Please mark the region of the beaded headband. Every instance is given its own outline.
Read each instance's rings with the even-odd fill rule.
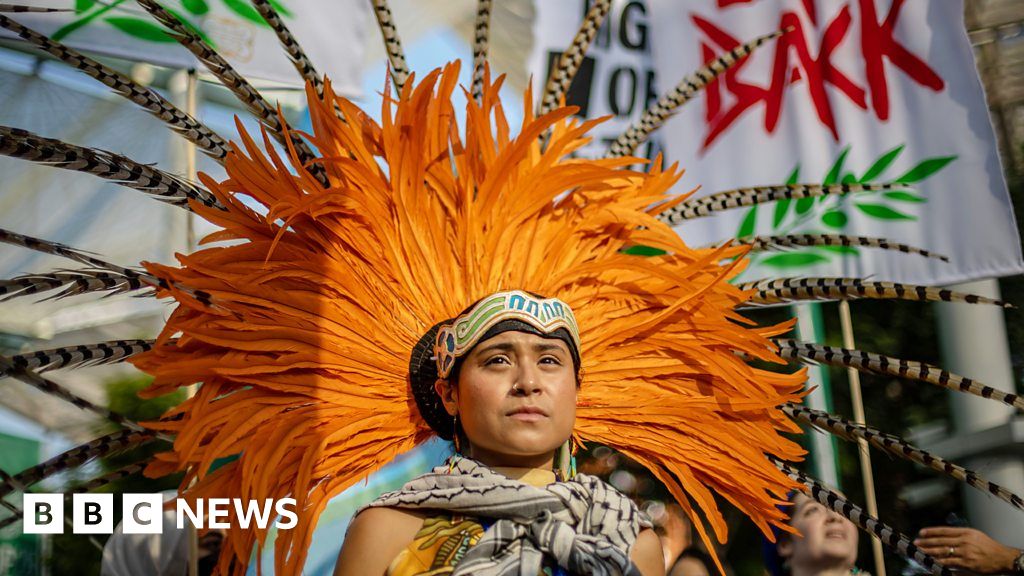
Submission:
[[[456,359],[472,349],[489,329],[502,321],[513,319],[523,321],[547,335],[562,327],[568,331],[577,350],[579,349],[579,332],[576,320],[570,307],[557,298],[537,298],[523,291],[514,290],[496,293],[486,297],[464,314],[439,328],[434,347],[438,374],[443,380],[449,376]]]

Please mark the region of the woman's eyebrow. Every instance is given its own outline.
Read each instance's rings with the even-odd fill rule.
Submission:
[[[564,351],[564,348],[558,344],[552,343],[538,343],[533,346],[533,350],[540,352],[549,351],[551,350]]]
[[[515,344],[507,342],[496,343],[479,348],[476,352],[478,354],[485,354],[492,351],[497,351],[512,352],[516,348]],[[535,352],[560,351],[565,352],[564,347],[556,343],[549,343],[544,342],[535,344],[531,347]]]
[[[791,517],[795,517],[800,511],[804,509],[810,504],[817,504],[815,500],[805,499],[799,503],[795,504],[790,515]]]
[[[514,350],[515,346],[511,343],[495,343],[479,349],[478,352],[480,354],[484,354],[491,351],[498,350],[508,352]]]

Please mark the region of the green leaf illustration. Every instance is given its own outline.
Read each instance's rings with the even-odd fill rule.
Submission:
[[[792,200],[784,197],[776,202],[773,218],[773,228],[778,228],[780,224],[784,221],[792,204]],[[799,180],[800,165],[797,164],[785,182],[789,185],[796,184]]]
[[[631,255],[648,256],[658,256],[668,254],[664,250],[652,247],[640,245],[634,245],[622,250],[622,253]]]
[[[800,198],[796,203],[796,210],[797,214],[801,215],[805,214],[813,207],[817,197],[807,197],[805,198]]]
[[[913,183],[923,180],[938,171],[957,158],[957,156],[945,156],[925,159],[914,167],[909,171],[895,180],[896,182]]]
[[[830,185],[839,182],[840,175],[846,158],[850,150],[848,145],[840,154],[835,162],[825,177],[823,183],[825,185]]]
[[[927,199],[921,196],[905,191],[891,191],[883,194],[885,198],[898,201],[918,203],[922,203],[927,202]]]
[[[293,18],[293,13],[281,2],[277,0],[269,0],[269,2],[282,18]]]
[[[873,163],[860,179],[860,182],[870,182],[874,180],[886,170],[899,155],[906,146],[902,144],[884,154]]]
[[[239,16],[256,24],[263,26],[268,26],[260,14],[252,7],[250,3],[244,0],[223,0],[224,4],[232,11]]]
[[[860,253],[856,247],[850,246],[835,245],[833,246],[822,246],[818,247],[827,251],[848,255],[859,255]]]
[[[792,203],[792,199],[784,198],[777,201],[775,207],[773,217],[773,228],[777,228],[785,219]]]
[[[108,17],[103,20],[119,30],[133,37],[152,42],[175,43],[176,41],[159,26],[148,21],[137,18],[129,17]]]
[[[808,266],[828,261],[830,258],[814,252],[801,251],[803,252],[796,252],[772,255],[763,259],[758,263],[763,265],[778,268],[791,268]]]
[[[205,0],[182,0],[182,6],[189,12],[194,15],[203,15],[209,12],[209,6]]]
[[[822,215],[821,220],[823,224],[831,228],[838,229],[844,228],[848,221],[847,215],[842,210],[830,210]]]
[[[880,204],[856,203],[855,206],[862,212],[871,217],[886,220],[916,220],[915,217],[895,210],[887,206]]]
[[[79,14],[86,11],[90,9],[95,5],[96,1],[94,0],[75,0],[75,6],[74,10],[76,14]]]
[[[60,41],[77,30],[85,26],[98,17],[122,4],[126,0],[115,0],[95,11],[69,23],[63,26],[51,35],[51,39],[55,41]]]
[[[911,211],[904,212],[906,206],[928,202],[927,197],[915,191],[904,190],[861,191],[850,197],[825,196],[795,200],[781,199],[775,203],[771,231],[772,235],[835,233],[843,231],[850,223],[850,203],[860,213],[876,221],[916,221],[920,217]],[[886,151],[874,160],[859,179],[855,172],[859,172],[859,166],[844,167],[852,147],[846,146],[838,154],[822,181],[825,186],[840,183],[870,183],[882,180],[912,183],[927,179],[953,161],[957,156],[925,158],[896,180],[883,175],[890,170],[905,150],[905,145],[901,144]],[[815,246],[769,255],[758,254],[753,257],[754,265],[794,270],[830,261],[837,257],[858,256],[863,251],[851,246]],[[751,209],[745,216],[738,237],[755,234],[756,216]],[[799,182],[799,165],[790,174],[788,184]]]
[[[800,165],[797,164],[787,179],[785,184],[790,185],[795,184],[799,182]]]
[[[743,220],[736,235],[737,238],[744,238],[753,236],[756,227],[757,215],[757,210],[758,206],[754,205],[748,211]]]

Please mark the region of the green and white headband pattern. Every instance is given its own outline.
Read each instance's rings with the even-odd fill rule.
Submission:
[[[578,351],[579,347],[579,332],[577,322],[571,309],[567,304],[556,298],[537,298],[523,291],[514,290],[496,293],[486,297],[471,309],[451,322],[440,327],[435,342],[435,352],[438,375],[443,379],[448,378],[457,358],[472,349],[490,328],[505,320],[520,320],[532,326],[545,335],[565,327]]]

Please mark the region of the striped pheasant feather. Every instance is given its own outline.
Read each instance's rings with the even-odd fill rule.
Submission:
[[[132,277],[104,270],[69,270],[43,274],[29,274],[6,280],[0,280],[0,303],[16,297],[32,295],[63,288],[58,292],[42,300],[59,299],[80,294],[104,291],[111,295],[152,287],[137,277]]]
[[[776,304],[786,302],[811,300],[872,299],[895,299],[912,301],[949,302],[965,302],[973,304],[989,304],[1012,309],[1012,304],[982,296],[928,286],[876,281],[868,281],[856,278],[818,277],[766,279],[738,284],[739,289],[757,291],[747,303],[754,305]]]
[[[133,102],[167,124],[171,129],[196,145],[199,150],[221,163],[228,150],[226,142],[212,130],[168,101],[157,92],[134,81],[130,77],[18,23],[7,17],[0,15],[0,26],[16,34],[72,67],[86,74],[112,89],[116,93]]]
[[[68,170],[87,173],[148,194],[164,202],[190,210],[187,200],[194,199],[208,206],[222,208],[218,201],[205,189],[180,177],[132,160],[122,155],[100,149],[84,147],[37,135],[25,130],[0,125],[0,154]]]
[[[72,9],[52,8],[29,6],[4,3],[0,3],[0,13],[46,13],[69,12],[73,11]]]
[[[147,273],[109,263],[98,258],[94,257],[83,251],[72,248],[66,245],[12,232],[4,229],[0,229],[0,242],[23,247],[37,251],[67,258],[81,263],[128,277],[137,279],[152,286],[167,287],[167,283]]]
[[[4,375],[21,381],[32,386],[45,393],[65,401],[83,410],[91,412],[104,419],[129,429],[137,431],[146,431],[143,426],[119,414],[79,396],[62,386],[30,370],[16,367],[12,359],[0,356],[0,370]]]
[[[283,146],[295,149],[303,165],[322,187],[327,187],[330,183],[322,165],[314,163],[315,156],[307,143],[296,133],[286,129],[277,112],[249,82],[240,74],[218,53],[191,28],[175,15],[164,8],[154,0],[136,0],[139,4],[157,20],[171,31],[172,36],[206,66],[209,71],[243,103],[250,112],[254,115],[270,130],[273,137]]]
[[[315,67],[276,10],[268,0],[251,0],[253,6],[275,33],[296,70],[305,81],[312,84],[318,97],[322,97],[324,86],[323,79],[317,72]]]
[[[492,16],[492,0],[478,0],[476,17],[474,27],[473,66],[472,86],[471,91],[473,99],[479,101],[482,97],[485,69],[487,65],[487,57],[489,45],[491,14]]]
[[[964,377],[932,365],[854,349],[841,348],[789,339],[772,339],[779,349],[778,353],[780,357],[821,363],[829,365],[856,369],[865,372],[895,376],[924,382],[1000,402],[1020,410],[1024,410],[1024,399],[1015,394],[1007,393],[969,378]]]
[[[903,252],[907,254],[914,254],[949,262],[947,256],[884,238],[845,235],[837,234],[794,234],[775,236],[758,236],[738,239],[733,241],[734,244],[751,246],[753,250],[766,250],[799,246],[803,247],[824,246],[863,247]],[[714,246],[706,246],[703,248],[711,248]]]
[[[546,114],[558,106],[560,101],[566,94],[583,60],[588,47],[601,27],[612,4],[611,0],[596,0],[588,11],[580,27],[568,49],[564,52],[550,72],[538,109],[538,117]]]
[[[872,427],[854,422],[825,412],[786,402],[781,409],[793,419],[808,424],[849,441],[865,440],[873,446],[887,453],[922,465],[947,475],[972,487],[995,496],[1020,509],[1024,509],[1024,499],[999,485],[985,479],[976,472],[958,465],[911,444],[900,437],[882,432]]]
[[[99,269],[106,270],[118,275],[124,276],[153,287],[168,290],[175,290],[188,295],[203,307],[210,307],[214,304],[213,299],[208,292],[198,289],[193,289],[176,282],[171,283],[148,272],[143,272],[113,264],[92,256],[87,253],[62,244],[20,234],[0,228],[0,243],[5,243],[23,247],[37,251],[67,258]]]
[[[3,520],[0,524],[1,529],[21,519],[23,515],[22,510],[13,504],[0,498],[0,505],[12,513],[12,516]],[[14,489],[24,493],[27,487],[17,481],[12,475],[0,468],[0,482],[5,483],[9,483]]]
[[[719,75],[738,63],[755,50],[766,43],[781,36],[784,32],[778,31],[740,45],[712,61],[685,78],[670,91],[663,96],[620,136],[611,144],[606,157],[614,158],[631,155],[651,134],[662,126],[676,110],[693,98]]]
[[[10,358],[10,366],[15,370],[30,370],[40,373],[52,370],[122,362],[140,353],[150,350],[156,344],[154,340],[136,339],[132,340],[116,340],[91,344],[55,348],[16,355]],[[8,376],[9,369],[0,369],[0,377]]]
[[[898,183],[839,183],[830,185],[814,184],[794,184],[748,187],[722,191],[698,198],[685,200],[665,210],[659,215],[659,219],[671,225],[675,225],[689,219],[707,216],[716,212],[784,199],[797,199],[830,195],[841,195],[853,192],[882,191],[907,188],[908,184]]]
[[[190,210],[188,200],[193,199],[211,207],[221,207],[219,203],[207,190],[180,177],[134,161],[122,155],[100,149],[78,146],[55,139],[43,137],[22,129],[0,126],[0,154],[63,169],[87,173],[148,194],[161,201]]]
[[[141,473],[146,467],[145,462],[134,462],[126,465],[116,470],[93,479],[83,484],[76,486],[70,491],[73,493],[93,492],[102,487],[107,485]]]
[[[389,6],[387,0],[372,0],[373,7],[377,22],[383,38],[391,69],[393,81],[396,89],[396,93],[401,94],[410,72],[398,32],[394,22],[394,18]]]
[[[65,493],[65,499],[71,499],[73,494],[91,492],[95,491],[102,487],[140,473],[144,470],[146,464],[138,463],[131,463],[112,472],[93,479],[83,484],[77,485]],[[5,501],[0,500],[13,515],[0,520],[0,530],[14,524],[23,519],[23,511]],[[21,485],[10,475],[0,469],[0,482],[5,483],[11,482],[17,491],[24,491]]]
[[[8,230],[0,229],[0,242],[23,247],[37,251],[67,258],[84,264],[126,275],[142,276],[143,274],[135,270],[118,266],[94,257],[83,251],[72,248],[66,245],[12,232]]]
[[[120,430],[75,447],[40,464],[27,469],[13,476],[12,481],[0,483],[0,498],[20,488],[17,486],[28,487],[44,479],[78,466],[92,459],[106,456],[144,444],[155,439],[154,433],[150,431]]]
[[[843,516],[865,531],[875,536],[886,545],[907,557],[912,558],[936,576],[952,576],[952,572],[932,557],[922,551],[905,535],[871,515],[842,496],[801,472],[789,464],[769,454],[768,458],[784,473],[794,480],[805,485],[810,496],[818,502]]]

